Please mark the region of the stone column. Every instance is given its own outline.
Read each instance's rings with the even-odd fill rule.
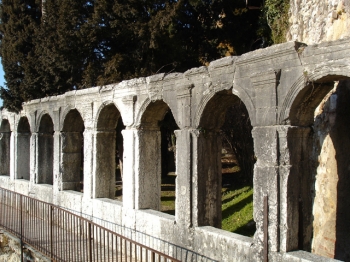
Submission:
[[[16,156],[16,152],[15,143],[17,142],[16,139],[16,135],[14,132],[10,132],[10,139],[9,155],[9,163],[10,169],[9,171],[10,179],[13,180],[15,179],[15,174],[16,176],[15,170]]]
[[[124,147],[123,155],[123,175],[122,173],[123,181],[123,207],[127,209],[135,209],[135,160],[136,162],[135,155],[135,149],[136,149],[135,145],[136,141],[135,139],[138,131],[135,129],[126,129],[122,130],[123,140],[123,149]]]
[[[254,141],[254,150],[257,161],[254,167],[254,180],[253,178],[254,192],[253,197],[254,211],[253,216],[256,223],[256,231],[254,236],[256,253],[257,257],[255,257],[255,261],[261,261],[262,259],[264,244],[264,198],[268,196],[268,252],[278,252],[279,248],[279,180],[278,167],[279,163],[278,140],[278,133],[275,126],[270,126],[266,127],[253,127],[252,134]]]
[[[54,190],[57,191],[59,190],[59,186],[61,179],[60,165],[61,159],[61,132],[59,131],[55,131],[53,135],[53,160],[52,158],[53,165],[52,167],[53,171],[53,182]]]
[[[158,130],[147,129],[149,130],[139,130],[135,132],[135,205],[135,209],[149,209],[160,210],[161,184],[161,132]]]
[[[191,130],[175,130],[176,140],[176,198],[175,207],[176,223],[186,228],[188,228],[192,226],[191,210],[192,206],[192,154],[192,145],[193,147]]]
[[[193,226],[207,226],[209,225],[214,227],[221,228],[221,185],[222,181],[221,166],[221,150],[222,144],[219,132],[206,130],[197,131],[197,130],[192,132],[193,148],[193,155],[192,159],[193,167],[193,206],[192,210],[193,214]]]
[[[30,179],[31,185],[38,183],[37,178],[37,161],[37,153],[38,133],[34,132],[36,133],[32,133],[30,140]]]
[[[93,177],[94,171],[93,167],[94,155],[94,146],[95,134],[92,128],[85,128],[83,135],[84,143],[84,164],[83,162],[84,168],[83,167],[84,175],[84,198],[89,199],[93,198]]]

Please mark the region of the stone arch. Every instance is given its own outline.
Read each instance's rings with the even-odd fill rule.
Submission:
[[[39,114],[36,118],[36,124],[34,128],[33,127],[35,133],[36,132],[40,132],[40,128],[42,119],[45,115],[46,118],[48,116],[51,120],[54,126],[53,118],[54,120],[52,113],[45,110],[44,110],[39,113]],[[54,130],[53,131],[54,133]]]
[[[345,254],[344,250],[349,250],[350,244],[350,238],[346,239],[340,236],[345,233],[350,236],[350,229],[343,220],[350,220],[350,212],[347,212],[350,202],[344,192],[349,192],[350,185],[347,181],[349,176],[348,167],[350,163],[347,159],[347,153],[350,147],[350,123],[348,119],[350,114],[347,103],[350,98],[350,68],[342,65],[336,65],[318,68],[311,72],[304,72],[291,87],[283,102],[278,121],[282,124],[291,124],[286,135],[288,150],[288,165],[290,166],[285,190],[281,198],[287,202],[282,205],[287,206],[285,220],[280,223],[287,224],[286,251],[297,249],[311,251],[324,256],[330,256],[343,260],[339,253]],[[329,206],[319,205],[320,196]],[[329,93],[333,88],[336,93]],[[329,200],[324,200],[330,196]],[[334,89],[335,85],[339,86]],[[331,190],[334,195],[330,194]],[[328,215],[332,212],[332,216]],[[333,231],[329,229],[333,227]]]
[[[230,128],[231,123],[229,122],[230,116],[227,112],[234,114],[238,117],[242,115],[247,122],[243,124],[248,126],[243,133],[241,130],[242,136],[247,137],[247,142],[249,139],[249,149],[250,159],[254,158],[253,140],[251,132],[252,128],[249,118],[249,113],[243,101],[229,90],[224,90],[217,92],[213,92],[203,99],[201,114],[198,123],[196,139],[195,143],[197,154],[195,175],[195,181],[197,181],[197,187],[195,207],[196,213],[195,215],[198,226],[213,226],[219,228],[222,226],[222,214],[229,216],[234,212],[228,210],[222,213],[222,185],[223,179],[222,150],[225,139],[229,139],[221,129],[228,126],[230,132],[239,132],[239,130]],[[229,178],[225,176],[225,184],[232,183],[229,185],[225,185],[225,190],[229,190],[241,181],[243,181],[242,178],[238,180],[235,178],[236,174]],[[251,204],[253,200],[252,191],[253,169],[254,163],[252,161],[249,171],[249,196],[247,199]],[[232,149],[235,155],[237,152]],[[253,233],[256,228],[252,228]],[[252,219],[253,213],[250,214]],[[239,210],[233,211],[238,212]]]
[[[17,129],[16,155],[17,153],[16,168],[16,177],[17,179],[21,179],[30,180],[30,149],[31,131],[29,122],[27,117],[25,116],[21,116],[18,122]]]
[[[77,123],[76,124],[73,120],[72,122],[66,121],[69,114],[72,114],[72,110],[76,116],[79,120],[80,122],[80,118],[84,124],[84,119],[83,114],[82,114],[80,109],[76,108],[73,106],[70,105],[66,107],[61,115],[60,123],[60,127],[59,130],[61,131],[64,129],[68,130],[68,126],[72,127],[70,128],[70,129],[75,130],[79,129],[81,127],[73,127],[74,126],[79,125],[77,126],[81,126],[81,122]],[[70,119],[73,117],[71,116],[68,118]],[[79,117],[78,115],[79,113]]]
[[[147,208],[161,211],[161,183],[162,161],[161,163],[162,155],[162,137],[161,128],[162,122],[167,114],[172,114],[170,107],[162,100],[151,101],[147,99],[141,108],[140,112],[143,112],[138,117],[137,123],[140,128],[138,140],[138,145],[136,148],[140,148],[139,157],[137,163],[139,172],[136,177],[136,209],[143,209]],[[175,123],[177,130],[178,126],[177,123]],[[172,121],[176,122],[174,117]]]
[[[9,122],[7,118],[3,118],[1,122],[0,131],[0,175],[9,176],[10,176],[10,155],[11,127]]]
[[[135,126],[139,126],[143,125],[144,127],[147,126],[151,127],[153,124],[155,129],[158,129],[157,122],[162,120],[169,109],[172,112],[174,112],[170,105],[166,101],[160,100],[151,100],[150,98],[146,98],[139,109],[135,119]],[[177,125],[179,126],[179,123],[176,116],[177,115],[173,115]]]
[[[333,82],[350,78],[350,68],[345,66],[334,65],[334,67],[317,68],[312,73],[305,71],[294,83],[289,90],[282,104],[282,107],[279,116],[279,124],[285,124],[285,123],[298,126],[309,126],[313,121],[313,112],[317,106],[324,97],[333,87]]]
[[[226,89],[228,88],[221,88],[220,90],[214,89],[204,96],[202,98],[200,102],[195,116],[194,123],[194,127],[197,128],[200,126],[200,122],[203,114],[204,109],[206,108],[207,104],[216,94],[221,92],[225,90],[232,90],[232,93],[244,103],[249,114],[252,125],[256,124],[255,123],[255,107],[252,100],[244,89],[237,85],[233,85],[233,87]]]
[[[119,156],[116,152],[123,151],[122,139],[120,142],[121,132],[117,132],[118,121],[122,121],[120,111],[116,105],[112,102],[104,102],[99,109],[95,123],[96,133],[95,149],[96,157],[95,171],[93,179],[94,183],[93,192],[94,197],[99,198],[108,198],[115,199],[116,195],[116,169]]]
[[[51,117],[48,113],[41,114],[39,119],[37,147],[37,183],[48,184],[53,185],[53,164],[54,136],[53,138],[54,132],[54,124]]]
[[[70,109],[64,116],[62,123],[61,138],[61,159],[62,185],[62,189],[65,190],[69,189],[70,190],[79,191],[83,190],[83,160],[84,144],[83,133],[85,128],[83,119],[82,119],[81,115],[77,109]]]

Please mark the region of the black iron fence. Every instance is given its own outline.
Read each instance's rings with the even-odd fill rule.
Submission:
[[[51,204],[4,189],[0,187],[0,225],[7,231],[18,237],[22,242],[29,245],[54,261],[114,261],[125,262],[130,261],[146,261],[155,262],[180,261],[171,257],[100,226],[91,221]]]

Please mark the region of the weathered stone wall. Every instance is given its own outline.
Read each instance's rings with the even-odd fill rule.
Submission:
[[[350,0],[290,0],[290,10],[289,15],[290,29],[287,35],[287,41],[299,41],[308,44],[317,44],[326,41],[332,41],[344,38],[350,36]]]
[[[349,170],[350,162],[348,156],[348,150],[350,147],[350,127],[348,102],[350,98],[350,84],[347,80],[338,83],[334,89],[319,106],[315,113],[314,134],[314,148],[313,157],[316,163],[315,175],[315,196],[313,210],[314,217],[313,228],[313,237],[312,250],[314,253],[329,257],[335,257],[342,260],[348,261],[350,258],[350,229],[348,222],[350,219],[350,213],[349,209],[350,203],[347,196],[350,189],[349,182]]]

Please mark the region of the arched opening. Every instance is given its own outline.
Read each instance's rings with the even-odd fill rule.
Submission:
[[[149,103],[141,119],[141,128],[139,140],[141,152],[140,153],[140,171],[138,180],[136,182],[136,198],[138,201],[137,205],[139,209],[151,209],[161,211],[173,215],[175,214],[175,179],[176,181],[175,164],[176,142],[174,131],[179,128],[169,107],[163,100]]]
[[[212,97],[206,105],[202,114],[199,125],[198,146],[197,178],[198,182],[198,225],[203,226],[208,225],[244,235],[253,236],[255,229],[255,224],[253,220],[253,169],[255,161],[252,134],[251,135],[252,128],[248,112],[243,102],[230,91],[225,90],[217,93]]]
[[[323,77],[307,84],[296,97],[290,111],[291,124],[299,127],[299,131],[291,132],[288,136],[288,145],[290,152],[292,166],[288,187],[289,210],[293,210],[291,215],[298,218],[297,223],[293,224],[298,248],[323,256],[346,261],[350,260],[350,227],[348,222],[350,218],[350,201],[347,196],[350,191],[350,169],[350,160],[347,156],[350,145],[350,111],[348,104],[350,97],[350,81],[340,81],[345,77],[332,75]]]
[[[121,132],[125,127],[120,116],[120,112],[114,104],[107,105],[100,111],[97,124],[96,141],[96,170],[94,180],[94,193],[96,198],[108,198],[121,200],[122,186],[122,166],[123,144],[123,140]]]
[[[0,132],[0,175],[5,176],[10,176],[10,145],[11,131],[9,122],[7,119],[3,119],[1,123]]]
[[[53,185],[53,148],[54,146],[53,141],[54,127],[53,122],[49,114],[44,114],[41,118],[39,128],[38,138],[38,142],[37,161],[36,160],[37,166],[37,183],[42,184],[46,184]]]
[[[84,122],[78,110],[74,109],[69,111],[64,120],[63,127],[61,133],[61,161],[62,183],[62,190],[72,190],[80,192],[83,192],[84,188],[83,186],[84,178],[83,164],[84,158],[83,151],[84,153],[84,144],[83,133],[85,128],[84,126]]]
[[[21,117],[18,124],[17,137],[17,145],[16,143],[17,149],[16,151],[17,155],[17,159],[16,166],[17,164],[16,173],[16,178],[19,179],[30,180],[30,143],[31,135],[30,126],[27,117]]]
[[[161,204],[160,211],[173,215],[175,215],[175,208],[176,168],[176,139],[174,131],[179,129],[174,118],[170,109],[166,113],[163,119],[159,123],[161,135]]]

